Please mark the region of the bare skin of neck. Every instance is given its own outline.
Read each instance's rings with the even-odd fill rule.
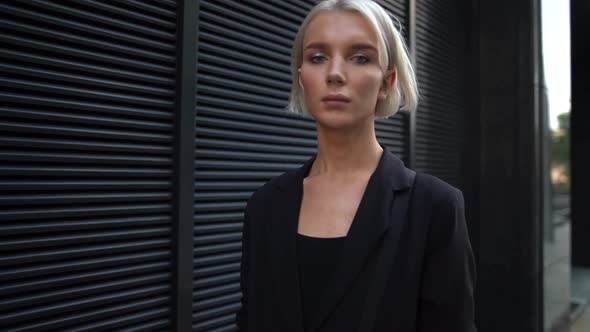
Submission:
[[[318,123],[317,133],[318,137],[318,151],[316,159],[311,168],[309,173],[309,177],[319,176],[334,179],[340,179],[349,177],[359,173],[373,172],[377,165],[383,151],[376,138],[375,132],[374,121],[372,120],[354,129],[338,130],[333,130],[321,127]]]
[[[318,153],[308,175],[303,181],[304,191],[299,218],[298,233],[318,237],[339,237],[347,235],[370,177],[376,168],[383,151],[376,138],[374,128],[374,122],[372,121],[364,126],[357,130],[327,130],[318,125]]]

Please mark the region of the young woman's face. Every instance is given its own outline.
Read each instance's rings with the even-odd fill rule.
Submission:
[[[375,109],[378,100],[384,99],[394,78],[395,73],[390,73],[385,80],[379,60],[379,46],[377,34],[366,19],[360,14],[349,11],[327,11],[320,13],[312,19],[305,32],[303,43],[303,62],[299,69],[301,85],[303,89],[306,106],[319,125],[333,129],[351,127],[374,120]]]

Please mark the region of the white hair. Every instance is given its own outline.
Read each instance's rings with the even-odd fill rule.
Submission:
[[[299,28],[293,45],[291,58],[292,84],[288,108],[291,112],[309,114],[303,100],[303,92],[299,84],[299,69],[303,60],[303,41],[306,30],[311,20],[319,13],[323,11],[340,10],[357,12],[367,19],[377,33],[381,50],[386,50],[380,54],[379,59],[384,75],[387,70],[396,69],[396,78],[392,90],[383,101],[377,103],[375,114],[377,118],[386,118],[392,116],[400,109],[411,111],[416,109],[418,101],[418,92],[415,74],[409,57],[407,48],[405,44],[388,13],[378,4],[370,0],[325,0],[318,3],[309,13]]]

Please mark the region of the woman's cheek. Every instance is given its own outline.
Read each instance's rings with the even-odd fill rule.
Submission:
[[[301,77],[301,82],[303,86],[303,90],[305,94],[311,96],[317,89],[316,85],[318,81],[319,77],[317,77],[317,73],[313,73],[313,71],[307,70],[303,73],[303,71]]]
[[[363,79],[359,81],[357,86],[359,94],[364,98],[368,98],[370,99],[377,98],[380,86],[380,78],[373,76],[368,76],[363,78]]]

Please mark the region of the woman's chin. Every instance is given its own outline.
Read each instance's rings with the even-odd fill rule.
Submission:
[[[339,111],[331,110],[323,110],[312,115],[316,122],[318,127],[332,130],[347,129],[355,127],[366,121],[364,119],[354,115],[349,112],[345,111],[337,110]]]

